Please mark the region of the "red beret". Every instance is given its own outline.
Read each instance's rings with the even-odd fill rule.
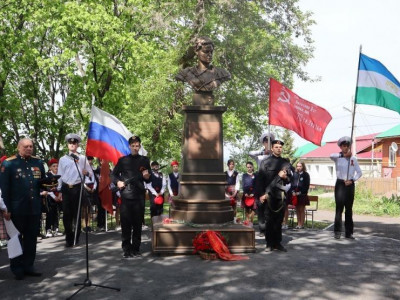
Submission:
[[[54,158],[52,158],[48,163],[48,165],[49,167],[54,164],[57,163],[58,165],[58,160]]]
[[[171,162],[171,166],[177,165],[178,167],[179,165],[178,161],[175,160]]]
[[[0,159],[0,163],[1,163],[8,158],[7,157],[6,155],[2,156]]]

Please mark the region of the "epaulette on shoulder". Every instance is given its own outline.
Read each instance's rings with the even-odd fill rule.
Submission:
[[[6,159],[6,161],[10,161],[15,159],[18,157],[15,155],[11,156],[10,157]]]

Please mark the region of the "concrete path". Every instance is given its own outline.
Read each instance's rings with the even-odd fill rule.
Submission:
[[[355,216],[355,241],[345,239],[335,240],[329,230],[285,230],[283,243],[288,249],[287,253],[276,252],[264,253],[265,243],[263,239],[256,237],[257,252],[249,255],[249,260],[235,262],[217,261],[203,261],[198,255],[180,256],[155,256],[151,254],[150,231],[143,232],[143,258],[123,260],[120,245],[120,232],[94,233],[89,234],[90,278],[93,283],[121,288],[121,292],[88,286],[73,299],[253,299],[389,299],[400,299],[400,218],[382,218],[363,216]],[[65,249],[63,236],[39,241],[36,266],[44,275],[39,278],[27,278],[22,281],[15,281],[9,270],[6,251],[0,250],[0,299],[65,299],[77,290],[73,283],[82,283],[86,277],[85,246]],[[333,213],[318,211],[315,219],[333,221]]]

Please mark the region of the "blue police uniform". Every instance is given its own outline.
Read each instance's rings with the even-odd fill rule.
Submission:
[[[18,230],[21,233],[20,238],[23,250],[23,254],[10,260],[10,266],[11,270],[16,276],[21,278],[25,274],[29,274],[34,272],[33,266],[36,254],[37,234],[39,230],[41,208],[40,185],[40,180],[46,177],[43,162],[37,157],[22,158],[19,154],[6,159],[1,166],[0,179],[0,186],[2,191],[2,195],[9,212],[11,212],[11,219]]]

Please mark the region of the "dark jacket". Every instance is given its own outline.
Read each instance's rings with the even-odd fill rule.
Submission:
[[[145,156],[137,155],[133,156],[131,154],[120,158],[117,163],[111,174],[111,180],[116,186],[118,181],[125,181],[129,180],[129,182],[126,186],[121,192],[122,199],[144,199],[145,195],[145,190],[144,181],[149,182],[151,181],[143,179],[142,171],[146,169],[150,171],[150,164],[149,159]]]
[[[45,172],[43,163],[39,158],[35,157],[23,158],[19,155],[15,155],[5,160],[1,166],[0,177],[0,187],[2,191],[2,196],[7,207],[12,215],[39,215],[41,212],[41,206],[40,185],[39,181],[45,177]]]

